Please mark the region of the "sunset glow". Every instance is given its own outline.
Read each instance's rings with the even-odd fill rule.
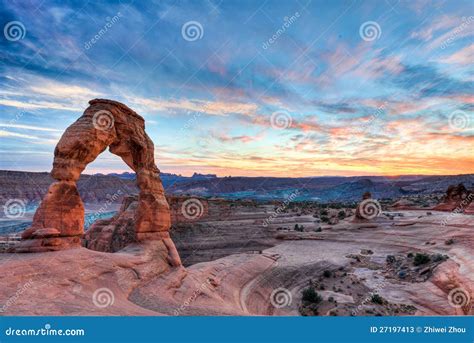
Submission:
[[[15,20],[25,21],[25,38],[15,41],[1,38],[0,97],[0,169],[35,171],[50,171],[54,148],[63,131],[80,116],[90,99],[101,97],[122,101],[145,118],[147,132],[155,143],[156,162],[162,171],[180,174],[213,173],[219,176],[276,176],[454,174],[472,173],[474,169],[473,91],[474,13],[460,11],[464,7],[450,2],[402,1],[394,7],[384,1],[367,1],[357,6],[345,1],[269,2],[263,6],[251,1],[210,3],[207,8],[189,1],[185,12],[168,1],[131,3],[72,5],[58,0],[55,6],[26,9],[19,2],[2,2],[2,25]],[[121,159],[106,152],[87,168],[88,173],[130,171]],[[203,28],[202,38],[186,40],[182,32],[183,24],[197,20]],[[363,23],[374,21],[380,29],[376,38],[362,36]],[[111,25],[103,35],[98,33],[109,21]],[[98,35],[100,39],[92,44],[90,40]]]

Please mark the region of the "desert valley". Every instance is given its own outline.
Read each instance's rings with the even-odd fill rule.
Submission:
[[[8,315],[251,315],[338,316],[472,315],[474,284],[474,175],[377,177],[243,178],[195,174],[192,178],[158,172],[153,157],[153,144],[144,131],[143,119],[127,106],[113,101],[98,99],[90,102],[90,107],[64,134],[56,148],[52,173],[0,171],[3,212],[0,221],[0,286],[1,312]],[[107,147],[125,161],[136,173],[81,175],[86,165]],[[97,128],[96,113],[111,115],[115,125]]]

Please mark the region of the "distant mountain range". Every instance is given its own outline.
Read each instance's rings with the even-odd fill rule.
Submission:
[[[316,177],[294,178],[266,177],[218,177],[212,174],[200,174],[196,173],[190,177],[173,174],[161,173],[160,175],[167,194],[184,195],[195,195],[207,197],[219,197],[232,199],[245,198],[260,200],[273,200],[284,199],[292,195],[292,200],[311,200],[324,202],[333,201],[358,201],[364,192],[369,191],[376,198],[397,198],[407,195],[444,194],[449,185],[455,185],[462,183],[469,189],[474,189],[474,174],[439,176],[410,175],[393,177],[373,176],[341,177]],[[101,203],[111,199],[119,203],[124,195],[138,193],[138,189],[135,184],[135,173],[123,173],[121,174],[108,174],[82,175],[78,183],[78,188],[84,203]],[[43,197],[53,180],[47,172],[0,171],[0,196],[3,203],[12,198],[23,199],[28,202],[38,202]]]
[[[176,174],[168,173],[160,173],[160,176],[163,183],[164,187],[180,182],[192,180],[194,181],[201,180],[217,179],[217,176],[214,174],[203,174],[195,173],[190,177],[188,177]],[[111,173],[106,175],[118,177],[122,179],[131,180],[135,180],[136,176],[135,173],[125,172],[120,174],[116,173]],[[94,174],[97,175],[104,175],[102,174]]]

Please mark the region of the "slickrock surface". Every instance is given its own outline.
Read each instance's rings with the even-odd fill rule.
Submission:
[[[127,299],[132,290],[140,283],[151,279],[169,270],[170,266],[166,261],[168,252],[162,241],[154,241],[146,244],[128,246],[126,250],[120,253],[112,254],[98,252],[83,248],[76,248],[54,252],[46,252],[34,254],[0,254],[0,267],[3,271],[0,275],[0,314],[9,315],[158,315],[161,313],[149,311],[132,303]]]
[[[81,117],[66,130],[55,148],[53,167],[50,176],[59,181],[52,184],[34,216],[32,226],[22,234],[22,243],[16,248],[16,252],[37,252],[67,249],[80,246],[80,238],[83,233],[84,215],[84,207],[78,193],[76,183],[86,166],[108,147],[111,153],[118,155],[136,173],[138,186],[140,190],[137,209],[134,218],[137,241],[162,240],[169,249],[168,260],[174,265],[180,265],[181,261],[168,232],[171,225],[170,211],[159,175],[159,171],[154,161],[154,145],[146,133],[144,119],[125,105],[111,100],[96,99],[90,101],[90,105]]]
[[[165,260],[169,250],[160,240],[147,247],[133,244],[115,254],[103,253],[81,248],[37,254],[0,254],[1,276],[0,301],[6,314],[131,315],[301,315],[301,292],[310,282],[324,289],[317,290],[323,298],[319,308],[319,315],[413,315],[459,315],[474,314],[472,303],[474,288],[474,216],[434,211],[430,214],[417,211],[388,212],[392,220],[382,221],[374,228],[353,227],[351,217],[334,226],[324,226],[321,232],[292,232],[302,239],[285,241],[261,252],[234,254],[213,261],[200,263],[187,267],[171,267]],[[417,254],[426,254],[430,259],[418,265],[414,263]],[[383,304],[374,304],[370,299],[374,292],[383,298]],[[274,299],[274,293],[283,289],[287,297]],[[286,216],[270,224],[280,227]],[[103,292],[102,302],[93,294]],[[110,304],[111,294],[115,300]]]

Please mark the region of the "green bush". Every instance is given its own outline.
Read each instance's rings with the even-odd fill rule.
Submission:
[[[294,229],[296,231],[302,232],[304,230],[304,226],[303,225],[299,226],[298,224],[295,224]]]
[[[328,217],[323,215],[323,216],[320,217],[321,222],[326,223],[328,223],[329,222],[329,218]]]
[[[323,276],[327,278],[331,277],[332,274],[330,270],[324,270],[323,275]]]
[[[321,302],[322,301],[322,297],[311,287],[307,287],[309,288],[304,289],[302,295],[302,300],[307,302],[314,303],[316,304]]]
[[[379,295],[377,294],[373,294],[371,298],[371,301],[376,304],[382,304],[384,303],[384,299]]]
[[[415,257],[413,262],[415,266],[421,265],[430,262],[430,258],[429,255],[422,253],[416,253]]]

